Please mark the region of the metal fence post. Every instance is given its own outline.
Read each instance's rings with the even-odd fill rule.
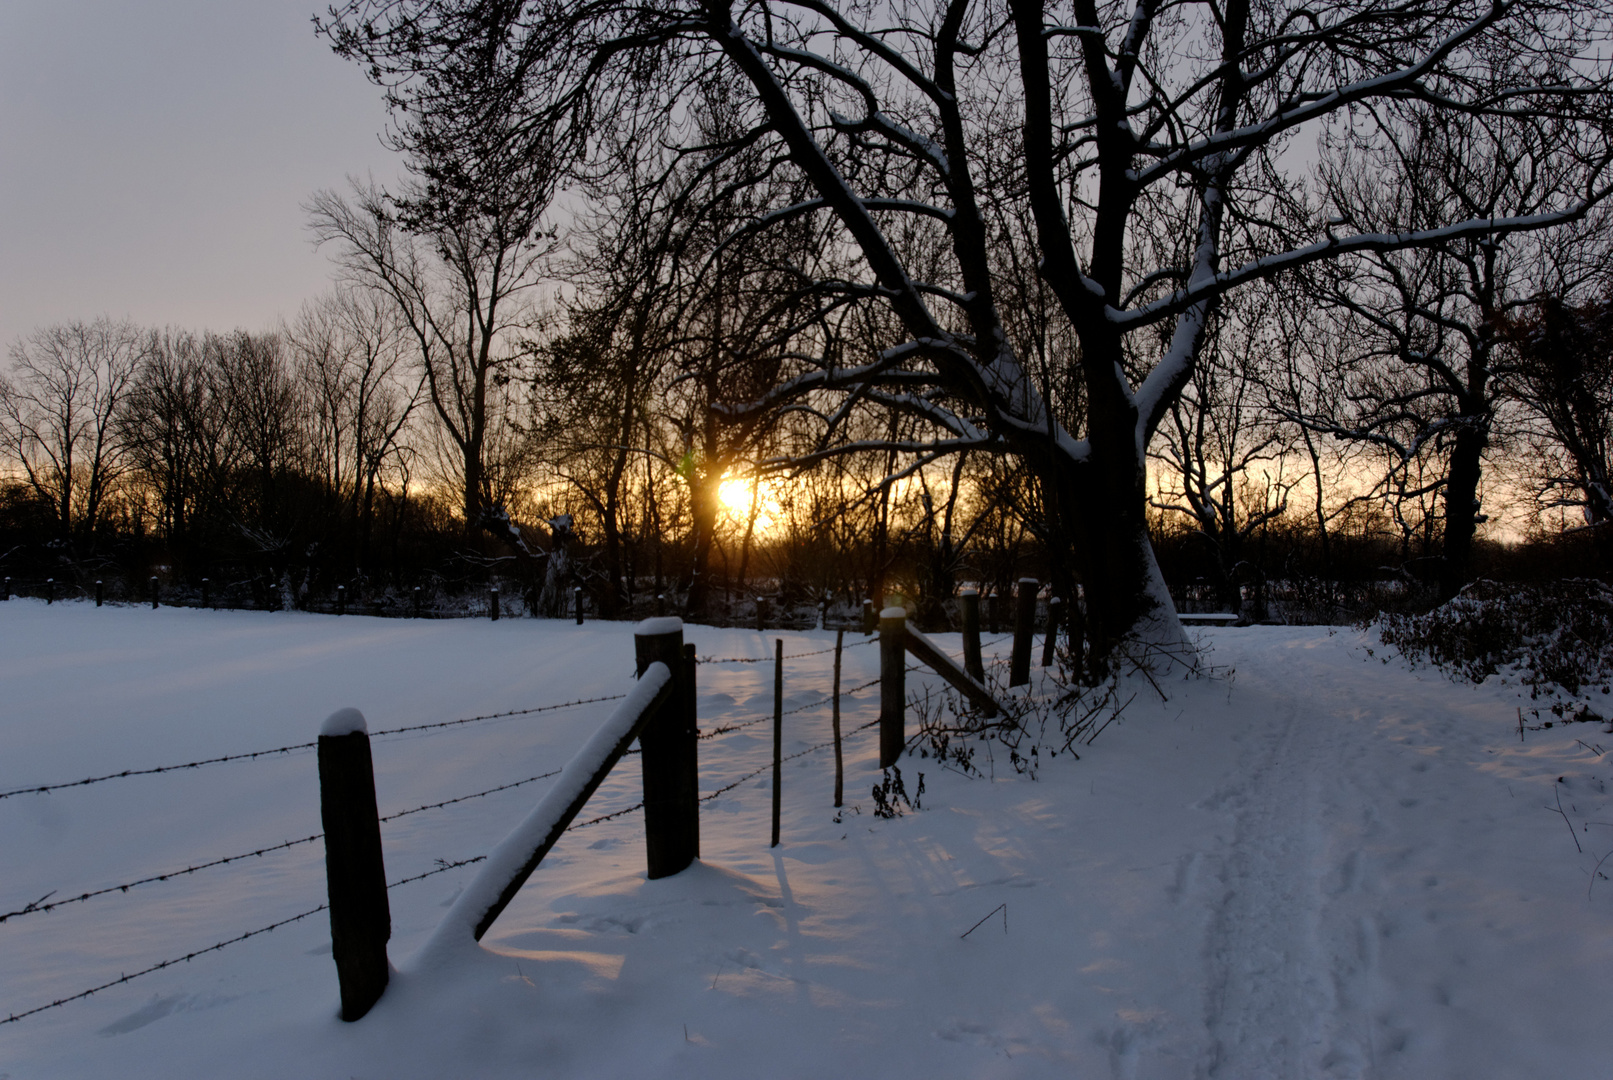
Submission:
[[[905,746],[904,716],[905,710],[905,608],[889,607],[881,611],[878,625],[881,675],[880,748],[880,768],[888,768],[897,762]]]
[[[783,688],[783,639],[775,639],[773,728],[772,788],[771,795],[771,847],[777,847],[780,842],[781,794],[782,776],[782,710]]]

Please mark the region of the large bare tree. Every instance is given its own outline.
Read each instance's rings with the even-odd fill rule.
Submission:
[[[930,434],[893,447],[920,461],[971,449],[1013,454],[1035,480],[1056,567],[1074,567],[1085,585],[1093,647],[1102,656],[1130,636],[1174,650],[1186,645],[1152,553],[1146,522],[1146,446],[1193,373],[1216,302],[1230,290],[1318,261],[1548,227],[1577,219],[1607,196],[1609,68],[1597,52],[1609,16],[1590,0],[1330,0],[1324,3],[978,0],[866,4],[820,0],[643,4],[621,0],[350,0],[323,25],[335,44],[386,86],[400,116],[445,117],[432,132],[473,141],[494,117],[511,138],[564,149],[586,165],[600,125],[664,124],[665,138],[696,159],[719,163],[743,146],[771,154],[773,172],[807,185],[808,198],[770,205],[739,231],[761,231],[809,216],[829,221],[848,272],[816,281],[823,316],[859,305],[886,311],[893,336],[873,355],[781,343],[782,376],[752,407],[843,395],[923,420]],[[1359,112],[1371,103],[1413,98],[1443,116],[1549,115],[1560,121],[1552,160],[1575,180],[1560,196],[1522,218],[1463,215],[1405,231],[1353,231],[1316,220],[1285,224],[1271,207],[1304,177],[1306,154],[1283,155],[1293,142],[1336,117],[1343,136],[1374,145],[1393,135]],[[1035,352],[1003,306],[1027,293],[1003,288],[1015,246],[1001,222],[1030,222],[1036,265],[1052,311],[1076,348]],[[677,121],[689,87],[721,70],[746,89],[730,105],[741,134],[723,145],[704,143]],[[837,425],[846,412],[824,407],[819,447],[798,461],[868,448]]]

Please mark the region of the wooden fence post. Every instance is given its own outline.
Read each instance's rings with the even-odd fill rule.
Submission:
[[[874,632],[877,626],[877,620],[871,599],[864,599],[862,607],[862,630],[864,634],[869,634]]]
[[[500,616],[499,597],[499,589],[494,585],[490,590],[490,621],[498,621]]]
[[[345,615],[346,607],[346,593],[345,586],[340,584],[336,586],[336,614],[339,616]]]
[[[756,599],[756,630],[762,633],[765,629],[768,613],[768,607],[769,603],[767,598],[759,595]]]
[[[153,574],[150,578],[150,597],[151,607],[154,611],[159,607],[160,591],[159,578]]]
[[[579,586],[573,588],[574,606],[574,612],[576,625],[583,625],[584,621],[583,598],[583,589]]]
[[[1035,578],[1020,578],[1018,584],[1018,590],[1010,668],[1009,687],[1028,684],[1030,680],[1030,659],[1035,623],[1036,602],[1040,584]]]
[[[960,592],[962,631],[965,670],[971,678],[983,683],[984,679],[980,637],[980,606],[978,590],[967,587]]]
[[[341,1019],[351,1022],[363,1017],[380,997],[390,977],[386,949],[391,927],[370,747],[364,718],[355,708],[337,711],[324,722],[317,743],[333,957],[337,967],[341,998]]]
[[[206,577],[201,579],[201,605],[204,609],[210,607],[210,579]]]
[[[12,579],[7,575],[4,579],[4,601],[10,601],[12,594],[11,583]]]
[[[880,768],[888,768],[896,763],[905,746],[904,716],[905,710],[905,608],[889,607],[880,611],[879,628],[881,683],[880,739]]]
[[[104,596],[104,587],[102,579],[97,579],[95,583],[95,604],[98,608],[103,606]]]
[[[1049,602],[1044,643],[1040,666],[1045,668],[1051,666],[1055,655],[1056,642],[1062,611],[1062,600],[1056,596],[1050,598]]]
[[[837,631],[834,654],[832,700],[832,724],[835,759],[834,805],[837,809],[842,806],[843,794],[843,765],[841,731],[840,698],[843,638],[845,632],[843,628]]]
[[[420,586],[414,586],[412,592],[412,606],[414,618],[420,618],[422,611],[422,595]]]
[[[827,615],[830,598],[830,594],[826,592],[820,601],[819,608],[819,629],[823,630],[827,630]]]
[[[46,597],[47,605],[53,604],[55,596],[55,587],[54,578],[48,578],[46,582]]]
[[[773,731],[771,842],[770,847],[777,847],[780,842],[781,792],[782,776],[782,710],[783,688],[783,639],[775,640]]]
[[[643,780],[648,878],[655,879],[678,873],[699,857],[699,830],[697,774],[697,725],[691,670],[686,662],[682,620],[675,617],[663,617],[642,621],[635,630],[636,671],[640,677],[653,662],[665,663],[672,675],[673,685],[670,698],[657,714],[647,720],[639,735]]]

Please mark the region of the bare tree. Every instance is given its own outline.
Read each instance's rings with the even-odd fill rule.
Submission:
[[[411,452],[399,440],[423,392],[424,375],[408,376],[406,331],[389,299],[373,291],[346,287],[304,305],[294,322],[282,331],[292,354],[296,374],[310,404],[311,462],[331,497],[340,500],[343,517],[357,528],[354,554],[361,565],[366,561],[377,494],[387,468],[398,455]]]
[[[851,273],[816,278],[821,319],[851,307],[879,306],[900,330],[873,356],[780,343],[781,374],[773,389],[737,410],[838,394],[898,411],[930,425],[925,438],[891,444],[912,466],[967,449],[1013,454],[1037,483],[1047,536],[1086,583],[1092,641],[1100,657],[1130,634],[1177,650],[1187,646],[1151,552],[1146,515],[1146,447],[1193,373],[1216,302],[1233,288],[1320,261],[1502,235],[1577,219],[1607,196],[1609,66],[1596,52],[1608,15],[1589,0],[1526,0],[1257,6],[1238,0],[1186,8],[1080,0],[1054,9],[1040,0],[858,6],[825,0],[682,3],[503,4],[485,0],[350,0],[323,27],[341,51],[364,62],[404,116],[448,114],[467,137],[490,115],[585,158],[598,127],[676,114],[694,80],[720,68],[738,75],[747,92],[731,106],[741,135],[718,147],[675,129],[686,153],[714,161],[744,145],[771,155],[770,171],[808,185],[810,198],[772,204],[738,231],[761,232],[806,218],[828,221]],[[1390,99],[1418,99],[1437,112],[1471,118],[1535,113],[1561,119],[1556,146],[1578,185],[1523,218],[1463,214],[1409,232],[1330,232],[1319,222],[1284,228],[1271,206],[1298,181],[1281,152],[1297,134],[1346,111]],[[1074,354],[1027,354],[1011,334],[993,225],[1017,217],[1033,222],[1038,268],[1056,314],[1080,346]],[[819,447],[798,464],[867,448],[839,425],[847,413],[825,406]],[[1490,79],[1492,54],[1508,57],[1506,78]],[[1385,134],[1366,125],[1344,129],[1371,143]]]
[[[519,333],[531,330],[534,316],[526,297],[539,281],[539,265],[551,246],[539,223],[547,206],[547,178],[516,168],[501,173],[490,167],[485,175],[460,176],[457,187],[438,179],[414,182],[396,197],[372,184],[355,186],[350,200],[330,191],[318,193],[308,207],[317,242],[335,245],[335,259],[350,284],[371,288],[390,300],[412,343],[439,431],[454,454],[453,473],[468,531],[481,528],[484,511],[500,504],[501,463],[490,455],[509,443],[500,431],[512,387],[518,386],[514,364]],[[427,158],[414,163],[428,178],[441,175],[446,166]]]
[[[39,330],[10,347],[10,377],[0,377],[0,428],[7,452],[39,499],[50,506],[62,540],[84,536],[92,542],[110,496],[127,463],[127,448],[117,436],[116,421],[122,401],[131,391],[145,353],[143,335],[132,323],[103,317],[88,323],[76,321]]]
[[[1596,273],[1595,253],[1609,247],[1569,224],[1546,233],[1458,237],[1428,248],[1376,253],[1318,268],[1308,276],[1311,294],[1334,318],[1322,331],[1354,346],[1331,371],[1332,391],[1317,414],[1290,414],[1313,429],[1377,448],[1389,462],[1379,484],[1405,525],[1402,508],[1437,498],[1440,507],[1425,518],[1436,534],[1440,592],[1449,597],[1470,579],[1475,530],[1486,518],[1480,507],[1481,480],[1512,373],[1495,343],[1495,328],[1549,280],[1574,282]],[[1327,205],[1336,222],[1376,231],[1429,229],[1455,217],[1521,218],[1547,211],[1571,195],[1580,174],[1560,153],[1560,124],[1552,117],[1450,115],[1421,102],[1390,102],[1372,110],[1387,138],[1366,149],[1330,134],[1324,176]]]
[[[1270,309],[1279,299],[1272,290],[1246,291],[1222,305],[1213,322],[1203,358],[1155,438],[1151,455],[1162,468],[1153,505],[1184,520],[1210,552],[1221,602],[1238,612],[1243,579],[1260,580],[1264,574],[1247,562],[1246,549],[1253,535],[1288,512],[1290,493],[1297,483],[1287,459],[1294,433],[1268,408],[1267,389],[1282,365],[1281,325]]]
[[[1546,297],[1502,327],[1505,342],[1518,355],[1518,372],[1513,391],[1527,409],[1536,427],[1537,443],[1544,449],[1539,493],[1544,506],[1578,509],[1587,527],[1607,528],[1613,520],[1613,300],[1605,296],[1573,306],[1556,297]]]

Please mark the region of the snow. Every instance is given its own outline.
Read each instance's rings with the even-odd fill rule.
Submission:
[[[332,737],[343,736],[354,733],[367,733],[366,721],[360,711],[351,707],[338,710],[330,715],[322,724],[319,733],[321,737]]]
[[[684,628],[684,624],[681,618],[673,616],[649,617],[639,622],[634,631],[635,635],[649,637],[681,632]]]
[[[641,816],[635,812],[565,833],[480,945],[456,947],[435,967],[415,958],[480,869],[466,865],[391,890],[393,983],[367,1018],[342,1024],[324,913],[0,1028],[0,1072],[16,1077],[683,1077],[966,1076],[993,1077],[1603,1077],[1613,1049],[1606,1013],[1613,947],[1612,817],[1608,739],[1598,724],[1518,731],[1516,684],[1457,685],[1387,654],[1370,633],[1324,628],[1215,628],[1200,635],[1216,675],[1126,686],[1134,702],[1079,758],[1043,747],[1035,781],[976,744],[979,779],[915,756],[901,765],[909,792],[924,773],[923,808],[886,821],[871,815],[877,760],[877,688],[845,699],[847,808],[831,808],[832,752],[812,749],[784,766],[782,845],[769,850],[772,665],[702,663],[697,671],[701,728],[764,720],[699,743],[703,794],[761,772],[702,806],[702,862],[673,877],[646,881]],[[304,742],[338,701],[356,702],[377,730],[630,692],[633,625],[555,620],[419,621],[10,602],[0,603],[1,790]],[[0,800],[5,912],[319,832],[316,756],[309,750]],[[315,907],[325,898],[319,842],[5,921],[0,1019]],[[620,706],[615,701],[372,739],[382,816],[539,775],[572,760]],[[565,779],[563,775],[383,823],[389,881],[488,851]],[[786,711],[827,695],[833,658],[833,634],[688,627],[701,656],[763,658],[785,637]],[[583,810],[583,820],[632,806],[641,796],[638,764],[619,765]],[[825,705],[785,716],[786,755],[829,739]],[[873,639],[847,634],[843,683],[854,687],[878,674]],[[911,671],[910,693],[937,682]]]

